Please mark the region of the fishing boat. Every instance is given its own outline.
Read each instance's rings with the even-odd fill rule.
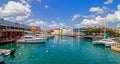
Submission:
[[[18,43],[25,44],[37,44],[44,43],[48,40],[45,38],[36,36],[35,34],[27,34],[21,38],[17,40]]]

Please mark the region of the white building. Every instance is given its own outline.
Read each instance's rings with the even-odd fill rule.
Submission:
[[[63,31],[63,35],[72,35],[73,33],[73,32],[71,28],[64,28]]]

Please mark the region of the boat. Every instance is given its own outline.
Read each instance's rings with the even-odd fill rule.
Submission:
[[[112,40],[113,39],[108,39],[105,45],[107,47],[109,47],[117,45],[118,43]]]
[[[14,55],[15,51],[15,49],[13,47],[11,50],[5,49],[0,49],[0,56],[3,56]]]
[[[32,34],[27,34],[21,38],[17,40],[18,43],[25,44],[39,44],[44,43],[48,40],[46,38],[37,36],[38,35]]]
[[[104,28],[104,37],[103,35],[104,38],[100,40],[94,41],[93,40],[93,44],[103,44],[107,47],[110,47],[117,44],[118,43],[113,40],[109,38],[106,38],[106,18],[105,16]]]
[[[93,41],[93,44],[102,44],[106,46],[106,47],[110,47],[116,45],[118,43],[116,42],[111,39],[101,39],[103,40]]]
[[[106,39],[102,39],[102,40],[93,41],[93,44],[105,44],[106,41],[107,43],[107,40]]]
[[[49,38],[54,38],[54,35],[49,34],[48,37]]]

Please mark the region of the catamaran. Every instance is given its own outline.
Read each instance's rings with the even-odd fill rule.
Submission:
[[[110,47],[117,44],[118,43],[109,38],[108,40],[106,37],[106,23],[105,21],[104,23],[104,27],[105,25],[104,30],[104,38],[100,40],[94,41],[93,40],[93,44],[102,44],[106,46],[106,47]],[[106,21],[106,17],[105,20]]]

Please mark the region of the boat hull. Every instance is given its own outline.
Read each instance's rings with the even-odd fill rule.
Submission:
[[[18,42],[21,44],[43,44],[48,40],[44,39],[37,39],[35,40],[19,40]]]

